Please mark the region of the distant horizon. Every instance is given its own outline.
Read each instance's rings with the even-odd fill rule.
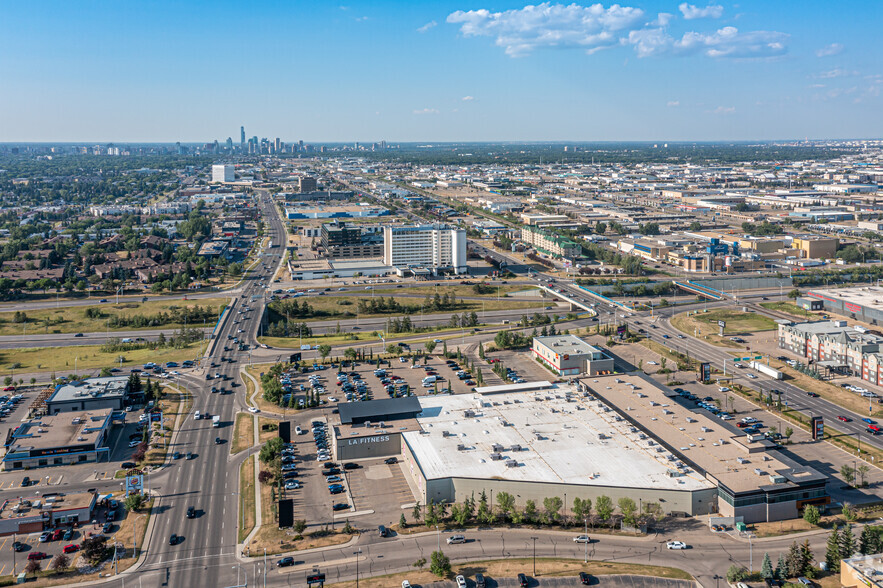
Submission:
[[[682,139],[676,140],[660,139],[564,140],[446,140],[442,141],[426,140],[415,140],[401,141],[383,138],[375,139],[330,140],[326,141],[300,139],[288,140],[280,138],[281,143],[289,145],[302,140],[304,144],[317,145],[353,145],[357,143],[361,146],[367,146],[384,141],[390,146],[401,145],[416,146],[425,145],[429,147],[445,145],[584,145],[601,144],[605,145],[616,144],[660,144],[658,148],[664,148],[662,144],[676,145],[693,144],[713,145],[718,144],[735,144],[744,145],[749,144],[841,142],[860,141],[883,141],[882,137],[805,138],[749,139]],[[179,144],[189,146],[194,145],[201,146],[212,143],[215,139],[190,141],[179,140],[173,141],[106,140],[42,141],[0,141],[0,146],[33,145],[104,145],[111,144],[172,146]],[[223,147],[226,143],[218,138],[218,144]],[[234,147],[238,147],[241,143],[233,142]],[[260,137],[272,140],[276,137]]]

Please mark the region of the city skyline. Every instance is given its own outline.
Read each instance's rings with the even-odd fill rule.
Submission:
[[[460,0],[407,5],[397,2],[357,2],[324,6],[266,1],[246,9],[235,3],[188,2],[184,7],[161,2],[148,6],[119,6],[107,2],[74,7],[56,1],[6,7],[0,47],[9,58],[0,62],[6,89],[0,101],[5,116],[0,142],[199,143],[236,137],[237,126],[261,137],[329,143],[363,140],[403,142],[717,141],[868,138],[883,136],[879,112],[883,82],[879,42],[872,32],[879,6],[865,1],[838,7],[818,2],[790,6],[743,3],[625,2],[619,5],[467,1]]]

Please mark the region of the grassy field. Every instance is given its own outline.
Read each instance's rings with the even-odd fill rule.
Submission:
[[[631,574],[675,579],[692,580],[692,576],[686,572],[677,568],[647,565],[596,561],[583,562],[578,560],[543,558],[536,558],[536,577],[545,577],[576,576],[583,571],[596,576],[616,574]],[[493,578],[514,578],[518,571],[525,570],[532,572],[533,560],[529,558],[509,558],[498,560],[489,560],[452,564],[452,576],[459,574],[472,578],[477,572]],[[407,580],[413,585],[429,585],[441,579],[428,571],[428,563],[426,568],[418,568],[410,572],[360,579],[359,587],[370,588],[384,588],[401,585],[402,581]],[[335,588],[355,588],[355,581],[331,584]]]
[[[20,364],[14,369],[21,372],[54,372],[61,376],[77,371],[98,369],[106,367],[124,368],[143,364],[149,362],[163,363],[169,361],[180,361],[197,358],[205,352],[206,341],[201,341],[182,348],[139,349],[131,351],[106,353],[101,351],[99,346],[42,347],[7,350],[0,352],[0,369],[7,369],[14,363]],[[123,358],[122,364],[119,357]]]
[[[806,311],[792,303],[793,302],[780,301],[776,302],[764,302],[760,303],[760,306],[772,310],[786,313],[804,319],[815,316],[817,313]]]
[[[684,313],[673,316],[670,320],[671,325],[686,334],[693,336],[698,331],[701,337],[715,345],[736,348],[744,348],[744,346],[731,341],[726,337],[738,335],[744,335],[762,331],[776,330],[777,324],[771,319],[762,315],[727,309],[719,309],[703,313]],[[723,338],[718,335],[719,329],[718,320],[726,321]]]
[[[254,529],[256,522],[255,497],[255,487],[254,464],[255,456],[250,456],[242,464],[240,470],[240,506],[238,536],[238,543],[243,542],[250,532]]]
[[[265,417],[258,417],[259,435],[259,442],[261,445],[265,443],[270,439],[278,436],[278,420]],[[265,430],[265,426],[270,427]]]
[[[675,370],[679,364],[684,364],[688,370],[698,369],[698,364],[696,360],[690,356],[689,360],[686,356],[680,357],[667,346],[657,342],[643,338],[637,343],[665,357],[670,362],[665,367]]]
[[[386,296],[399,294],[428,295],[433,296],[437,291],[441,296],[450,292],[457,298],[466,297],[483,297],[496,299],[498,289],[501,298],[508,293],[533,289],[531,285],[503,285],[498,282],[484,281],[480,284],[493,288],[493,291],[485,294],[478,294],[473,286],[454,284],[447,282],[441,282],[438,288],[431,284],[426,286],[403,288],[397,288],[386,284],[374,285],[376,295],[382,294]],[[370,291],[364,290],[368,297],[370,297]],[[537,288],[537,296],[540,297],[540,292]]]
[[[234,428],[234,435],[231,443],[230,454],[235,454],[252,447],[254,438],[254,419],[251,413],[237,413]]]
[[[90,332],[144,330],[161,328],[166,329],[175,329],[184,326],[177,323],[139,328],[131,327],[107,328],[107,319],[114,317],[129,317],[135,315],[150,316],[169,311],[174,308],[192,308],[196,306],[214,309],[216,316],[220,306],[224,306],[229,302],[229,298],[208,298],[196,300],[150,301],[145,303],[137,302],[128,302],[117,304],[108,303],[95,305],[33,310],[26,311],[27,321],[24,325],[20,323],[13,323],[14,309],[0,311],[0,335],[7,335]],[[87,309],[100,309],[101,318],[90,318],[86,316]]]

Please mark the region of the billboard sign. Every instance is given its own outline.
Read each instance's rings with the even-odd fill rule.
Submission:
[[[617,334],[621,340],[624,337],[627,331],[627,326],[625,325],[619,325],[617,328]]]
[[[306,579],[309,586],[316,584],[324,584],[325,580],[325,573],[314,573],[309,575],[308,575]]]

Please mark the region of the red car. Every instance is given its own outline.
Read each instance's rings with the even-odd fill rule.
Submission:
[[[64,530],[62,529],[57,529],[52,532],[50,539],[52,541],[56,541],[62,539],[62,538],[64,534]]]
[[[16,388],[13,386],[7,386],[3,388],[3,391],[15,391]]]
[[[42,552],[31,552],[30,554],[29,552],[27,559],[30,560],[41,560],[47,558],[48,556],[46,553]]]
[[[73,553],[78,551],[79,549],[79,545],[75,544],[67,544],[63,549],[63,553],[67,554],[68,553]]]
[[[836,417],[839,418],[837,419],[843,422],[851,422],[852,419],[841,415],[841,416]]]

